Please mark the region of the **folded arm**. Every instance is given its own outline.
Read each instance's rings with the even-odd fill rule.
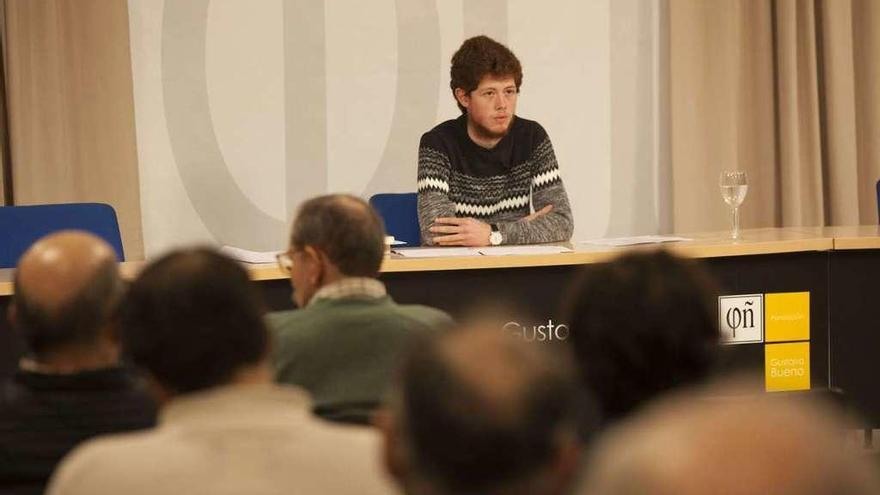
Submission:
[[[447,157],[439,152],[427,147],[419,147],[417,199],[419,223],[421,234],[422,245],[433,245],[432,239],[434,235],[429,229],[437,218],[448,217],[454,217],[456,209],[454,203],[448,198],[450,168],[449,161]]]
[[[515,222],[498,224],[506,244],[526,244],[569,241],[573,233],[573,218],[569,201],[561,176],[553,148],[549,138],[545,137],[535,151],[532,161],[534,165],[532,176],[532,204],[534,211],[539,212],[550,204],[553,208],[546,214],[525,218]]]
[[[573,218],[568,198],[563,184],[560,179],[557,184],[533,193],[532,198],[533,209],[537,212],[548,206],[552,206],[549,212],[532,217],[527,217],[518,221],[497,224],[503,236],[505,244],[527,244],[570,241],[573,231]]]

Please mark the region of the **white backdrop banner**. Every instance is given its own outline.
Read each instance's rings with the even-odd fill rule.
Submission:
[[[326,192],[349,192],[367,198],[374,193],[415,191],[418,140],[421,134],[441,121],[459,115],[449,88],[449,59],[465,37],[485,33],[509,45],[524,65],[524,81],[517,114],[539,121],[550,133],[574,210],[576,240],[604,236],[655,233],[662,223],[659,134],[657,5],[639,0],[392,0],[189,0],[183,1],[129,0],[131,42],[145,250],[149,257],[176,245],[204,242],[260,250],[284,249],[292,214],[301,200]]]

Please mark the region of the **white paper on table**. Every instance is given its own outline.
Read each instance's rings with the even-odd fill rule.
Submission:
[[[479,252],[484,255],[492,256],[511,255],[524,255],[547,254],[555,254],[572,252],[572,250],[564,246],[544,245],[517,245],[513,246],[492,246],[479,248]]]
[[[282,251],[274,251],[264,252],[252,251],[231,246],[221,246],[220,252],[229,257],[238,261],[254,264],[272,263],[276,263],[276,255]]]
[[[385,242],[386,246],[398,246],[405,245],[408,244],[404,241],[395,239],[394,236],[385,236]]]
[[[473,248],[463,247],[451,247],[429,248],[421,247],[419,248],[402,248],[392,249],[392,252],[408,258],[444,257],[467,256],[480,256],[479,250]]]
[[[598,239],[583,241],[580,243],[603,246],[614,247],[630,246],[634,245],[658,243],[688,241],[693,240],[690,238],[675,236],[650,235],[603,239]]]

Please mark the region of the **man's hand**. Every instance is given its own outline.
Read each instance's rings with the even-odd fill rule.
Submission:
[[[490,225],[473,218],[443,217],[437,218],[429,230],[430,232],[443,235],[435,236],[432,240],[434,245],[441,246],[460,246],[479,247],[489,245],[489,238],[491,231]]]
[[[443,246],[457,246],[480,247],[489,245],[490,225],[486,223],[472,218],[442,217],[437,219],[428,230],[433,233],[443,234],[432,239],[434,245]],[[531,221],[551,212],[553,208],[552,204],[544,207],[540,210],[523,217],[522,221]]]

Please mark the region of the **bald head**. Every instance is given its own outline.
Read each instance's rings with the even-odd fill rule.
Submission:
[[[67,303],[81,291],[83,287],[93,280],[97,272],[116,261],[114,249],[103,240],[87,232],[75,231],[63,231],[42,238],[27,250],[19,261],[16,274],[17,291],[21,289],[48,311],[53,311]]]
[[[75,344],[84,345],[95,340],[100,329],[105,326],[112,305],[116,303],[121,287],[114,249],[101,239],[89,233],[78,231],[62,231],[42,238],[29,248],[20,259],[16,270],[13,323],[23,334],[32,351],[36,354]]]
[[[312,198],[301,205],[294,220],[291,238],[291,248],[302,249],[308,245],[324,253],[332,264],[345,276],[377,277],[384,253],[384,226],[381,219],[369,204],[355,196],[343,194],[334,194]]]
[[[661,495],[694,495],[712,492],[732,495],[766,493],[786,495],[880,494],[875,472],[855,453],[843,448],[844,424],[829,411],[810,401],[767,395],[721,399],[700,398],[687,394],[656,405],[609,435],[597,448],[587,483],[579,493],[602,495],[624,495],[646,493]],[[727,396],[741,392],[726,387],[707,391],[708,397]]]
[[[559,480],[547,475],[559,458],[562,450],[576,443],[577,410],[575,406],[576,388],[573,368],[565,349],[524,342],[506,333],[499,326],[467,328],[439,336],[417,347],[407,358],[402,369],[394,406],[414,474],[437,487],[439,493],[492,493],[502,489],[506,493],[549,493],[546,488],[558,485]]]

